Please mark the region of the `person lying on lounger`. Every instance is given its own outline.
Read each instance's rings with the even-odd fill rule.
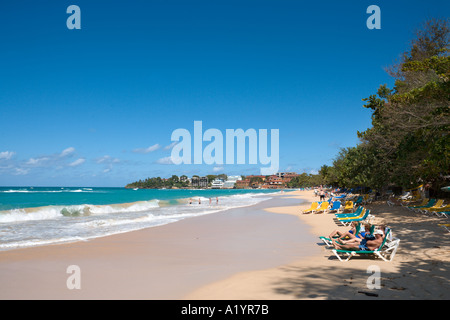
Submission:
[[[373,251],[377,249],[382,243],[385,235],[384,232],[384,228],[381,228],[374,231],[373,235],[366,233],[365,239],[360,239],[356,238],[351,240],[346,243],[339,243],[334,239],[332,239],[333,246],[337,249],[343,250],[366,251]]]
[[[352,222],[351,224],[351,228],[350,230],[346,232],[342,232],[339,230],[334,230],[329,236],[330,239],[336,236],[341,240],[347,239],[353,239],[357,237],[361,239],[364,237],[365,233],[370,231],[370,224],[365,224],[365,231],[359,232],[359,234],[356,234],[356,230],[357,228],[358,222]]]
[[[358,236],[356,233],[357,225],[358,227],[358,222],[354,221],[353,221],[351,225],[351,229],[347,231],[343,232],[337,229],[330,233],[331,234],[327,237],[330,238],[330,239],[335,237],[341,239],[339,240],[350,239],[348,238],[352,239]],[[362,233],[364,232],[360,232],[360,234]],[[364,237],[364,233],[362,236]]]

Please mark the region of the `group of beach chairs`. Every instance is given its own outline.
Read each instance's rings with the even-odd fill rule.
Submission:
[[[417,204],[401,204],[405,207],[411,211],[428,215],[435,215],[439,217],[443,217],[447,218],[450,213],[450,204],[444,204],[444,199],[434,199],[424,198],[421,203]]]
[[[318,201],[312,202],[310,208],[304,210],[301,212],[305,214],[314,213],[350,213],[348,212],[355,213],[355,209],[360,206],[366,204],[371,203],[373,199],[369,195],[353,196],[342,195],[338,196],[331,196],[328,200],[324,201]]]
[[[353,230],[355,236],[361,237],[365,237],[367,232],[361,230],[363,225],[371,225],[369,236],[375,232],[376,225],[371,224],[375,216],[370,213],[370,209],[365,208],[364,205],[372,202],[374,198],[369,195],[345,195],[333,197],[326,201],[320,202],[313,202],[310,208],[301,211],[303,214],[316,213],[333,213],[335,221],[338,225],[347,226],[355,226]],[[331,238],[324,237],[320,237],[327,247],[331,248],[332,253],[341,261],[347,261],[356,256],[373,256],[378,257],[385,261],[391,261],[395,255],[399,245],[400,239],[393,237],[391,228],[385,226],[383,232],[383,241],[377,249],[373,250],[346,250],[334,248]],[[339,241],[338,236],[334,241]]]
[[[432,216],[436,216],[442,218],[448,218],[450,214],[450,203],[444,203],[447,202],[443,199],[427,198],[423,198],[417,193],[407,193],[403,195],[396,198],[392,197],[386,202],[390,206],[399,205],[413,212],[419,213],[425,215]],[[439,223],[438,225],[444,228],[450,232],[450,223]]]

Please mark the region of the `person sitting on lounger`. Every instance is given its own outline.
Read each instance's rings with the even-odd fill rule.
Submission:
[[[356,227],[358,224],[358,222],[354,221],[352,223],[352,228],[346,232],[341,232],[338,230],[333,231],[330,235],[329,237],[331,240],[334,236],[338,235],[338,238],[340,242],[346,243],[355,239],[359,242],[364,238],[366,234],[370,234],[370,230],[371,226],[370,223],[368,223],[364,224],[364,231],[360,231],[357,235],[356,232]]]
[[[374,251],[380,246],[383,241],[385,235],[384,233],[384,229],[378,229],[374,231],[373,236],[367,233],[364,239],[360,240],[356,238],[351,241],[346,242],[348,243],[337,243],[333,238],[332,240],[333,246],[337,249],[343,250],[366,251]]]
[[[342,232],[339,230],[334,230],[329,236],[330,239],[336,236],[337,235],[340,240],[349,239],[360,238],[360,239],[364,238],[365,233],[370,231],[370,224],[365,224],[365,231],[357,233],[356,235],[356,228],[358,224],[358,222],[352,222],[351,224],[351,228],[350,230],[346,232]]]

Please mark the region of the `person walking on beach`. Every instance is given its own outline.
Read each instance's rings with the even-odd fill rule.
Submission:
[[[324,200],[325,198],[325,194],[323,190],[324,189],[321,189],[319,194],[320,196],[320,201]]]

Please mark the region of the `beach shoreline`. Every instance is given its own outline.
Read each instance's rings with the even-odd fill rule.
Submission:
[[[331,214],[301,214],[300,209],[309,207],[312,201],[317,200],[312,191],[294,191],[276,195],[271,199],[248,207],[238,208],[203,216],[190,218],[166,225],[76,243],[52,245],[0,252],[0,300],[25,299],[114,299],[183,300],[254,300],[405,299],[450,299],[450,243],[447,231],[438,226],[439,219],[415,214],[401,207],[389,207],[382,203],[368,204],[374,214],[376,224],[387,223],[401,242],[394,260],[390,262],[356,257],[347,262],[340,262],[321,242],[318,236],[326,236],[334,229],[348,230],[335,224]],[[70,275],[66,272],[69,265],[79,266],[81,273],[81,289],[68,289],[67,282]],[[367,288],[372,266],[378,266],[381,277],[381,289]]]
[[[187,218],[250,205],[271,197],[274,191],[234,189],[226,189],[214,190],[205,189],[196,191],[172,190],[143,190],[137,191],[120,188],[47,188],[22,187],[13,189],[7,188],[0,189],[0,207],[7,210],[0,210],[0,251],[43,245],[80,241],[162,225]]]
[[[197,288],[222,279],[243,271],[264,269],[287,263],[296,259],[299,254],[308,255],[316,248],[310,245],[311,241],[302,223],[294,217],[278,215],[262,210],[268,206],[291,204],[297,204],[298,200],[282,199],[288,192],[251,206],[231,209],[202,216],[190,218],[160,226],[78,242],[17,249],[0,252],[0,299],[180,299]],[[67,268],[72,265],[78,266],[81,272],[81,290],[71,290],[67,288],[66,281],[71,276],[67,272]]]

